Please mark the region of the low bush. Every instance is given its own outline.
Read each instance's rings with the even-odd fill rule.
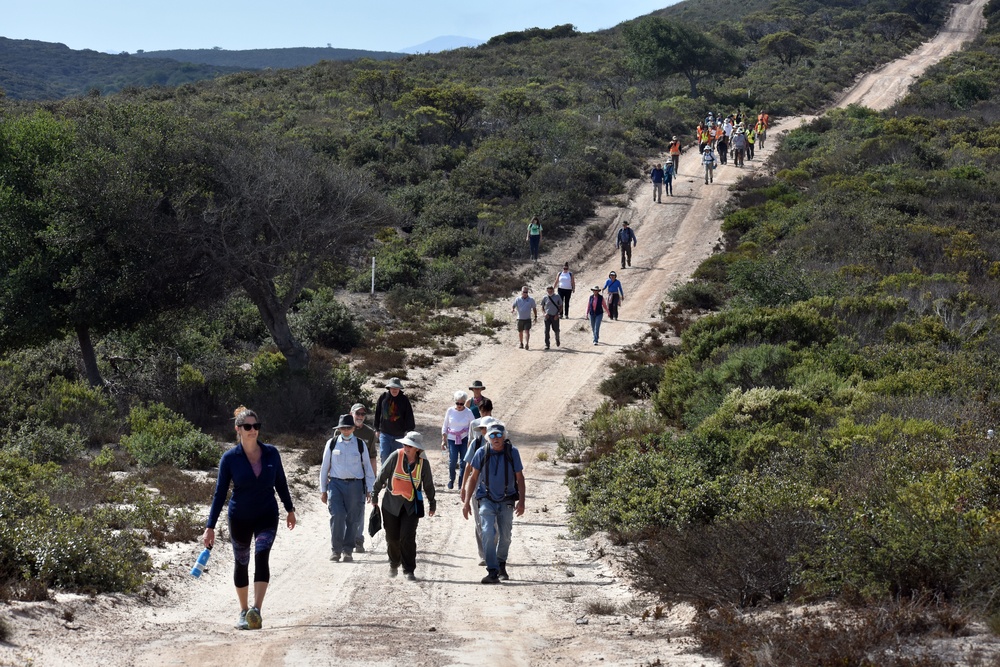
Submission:
[[[655,393],[663,377],[663,367],[654,365],[630,366],[618,366],[613,369],[612,376],[602,381],[597,389],[602,393],[607,396],[618,405],[623,405],[633,401],[647,399]]]
[[[293,332],[306,341],[336,350],[343,353],[348,353],[362,341],[363,334],[349,308],[338,301],[334,296],[333,291],[326,287],[311,293],[297,304],[296,311],[289,317]]]
[[[717,310],[724,301],[720,293],[720,287],[716,284],[695,281],[685,283],[673,288],[669,293],[670,299],[683,308],[690,310]]]
[[[152,467],[162,463],[182,468],[207,468],[217,464],[221,455],[221,447],[209,436],[198,430],[182,417],[162,404],[134,407],[128,417],[130,434],[122,438],[121,444],[143,467]]]
[[[556,447],[559,457],[576,462],[596,460],[616,450],[618,442],[627,436],[641,438],[647,435],[662,433],[663,427],[659,419],[651,411],[626,408],[618,408],[606,401],[595,412],[582,426],[580,437],[575,440],[561,439]]]
[[[66,425],[60,428],[28,419],[17,428],[10,428],[0,438],[3,448],[20,456],[33,463],[60,462],[71,460],[82,454],[86,446],[86,442],[79,429],[73,425]]]

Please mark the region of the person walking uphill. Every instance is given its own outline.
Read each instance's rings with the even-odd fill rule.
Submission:
[[[650,176],[653,187],[653,201],[659,203],[661,202],[664,179],[664,170],[660,164],[655,164],[650,173]]]
[[[261,423],[255,412],[241,405],[233,414],[238,443],[223,454],[220,460],[217,481],[202,541],[205,547],[212,548],[215,542],[215,527],[232,484],[233,490],[228,505],[229,532],[235,560],[234,581],[237,596],[241,609],[236,627],[240,629],[260,629],[262,625],[261,610],[270,579],[269,556],[277,533],[279,514],[275,492],[281,500],[286,512],[286,524],[289,530],[295,529],[296,518],[279,452],[273,445],[258,442]],[[249,607],[249,565],[252,547],[254,554],[254,607]]]
[[[441,448],[449,450],[449,476],[448,489],[453,489],[455,485],[456,469],[458,467],[458,483],[461,490],[464,473],[464,469],[461,464],[466,452],[470,437],[470,426],[475,417],[470,409],[466,408],[467,394],[458,390],[454,395],[455,405],[446,410],[441,430]]]
[[[372,471],[378,470],[378,439],[373,428],[367,425],[365,421],[367,414],[367,410],[363,404],[357,403],[352,406],[350,412],[355,422],[355,436],[365,443],[369,458]],[[355,543],[355,552],[364,553],[364,535],[365,523],[362,519],[359,523]]]
[[[571,271],[570,273],[568,261],[563,266],[561,271],[557,276],[553,286],[563,301],[563,317],[569,318],[569,308],[570,298],[575,289],[575,277]]]
[[[378,495],[384,487],[387,491],[382,500],[382,518],[386,536],[387,553],[390,565],[389,576],[396,577],[401,564],[406,578],[411,581],[416,581],[416,533],[419,521],[423,516],[434,517],[436,510],[435,491],[430,466],[423,454],[425,447],[420,433],[412,431],[399,440],[403,449],[393,452],[381,468],[373,490],[371,505],[378,506]],[[424,507],[424,495],[428,506]]]
[[[398,377],[392,377],[385,386],[387,390],[378,399],[375,412],[374,423],[375,432],[379,440],[380,454],[380,461],[384,463],[390,453],[398,448],[397,439],[415,427],[414,413],[409,399],[403,392],[403,386]]]
[[[365,503],[372,491],[375,476],[364,444],[354,433],[355,427],[354,418],[349,414],[341,416],[337,429],[340,434],[326,442],[319,477],[322,502],[327,505],[330,515],[331,545],[330,561],[352,562],[358,525],[363,520]]]
[[[513,517],[523,515],[525,508],[525,481],[521,459],[518,451],[506,437],[506,429],[502,423],[497,422],[490,425],[487,431],[489,445],[478,450],[471,463],[473,469],[470,487],[475,489],[474,495],[479,501],[479,519],[482,525],[482,539],[488,576],[482,579],[482,584],[495,584],[509,579],[507,564],[512,535]],[[471,494],[466,494],[462,515],[468,520],[471,513]]]
[[[531,219],[528,225],[526,239],[529,243],[531,258],[537,263],[538,259],[542,230],[542,226],[537,215]]]
[[[605,300],[601,294],[601,288],[595,285],[592,289],[592,295],[588,300],[586,315],[590,321],[593,337],[593,344],[598,346],[600,328],[603,316],[608,310]]]
[[[542,298],[541,304],[544,320],[544,341],[546,350],[550,349],[550,331],[554,331],[555,343],[558,348],[560,345],[560,318],[563,306],[562,298],[554,292],[553,286],[548,286],[546,296]]]
[[[637,244],[637,240],[635,234],[630,227],[630,223],[627,220],[623,222],[623,227],[618,231],[616,242],[616,247],[620,249],[621,253],[621,268],[626,269],[626,262],[631,267],[632,248]]]
[[[511,311],[517,313],[517,328],[519,340],[519,347],[523,349],[529,349],[530,337],[530,332],[532,321],[531,317],[534,313],[534,319],[537,323],[537,309],[535,300],[529,296],[529,287],[526,285],[522,287],[520,296],[513,303]]]

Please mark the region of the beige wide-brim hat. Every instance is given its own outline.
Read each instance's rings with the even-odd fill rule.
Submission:
[[[397,442],[403,445],[407,445],[413,447],[422,451],[426,450],[422,435],[418,432],[414,431],[409,431],[404,437],[397,439]]]

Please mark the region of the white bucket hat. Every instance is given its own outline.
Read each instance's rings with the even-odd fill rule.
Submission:
[[[403,437],[396,441],[403,445],[407,445],[423,451],[427,448],[423,442],[423,436],[418,432],[414,431],[410,431]]]

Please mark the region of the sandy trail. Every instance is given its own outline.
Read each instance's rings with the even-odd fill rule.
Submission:
[[[382,534],[351,564],[329,562],[328,515],[316,492],[317,470],[299,467],[286,455],[300,524],[292,534],[282,527],[272,558],[272,581],[264,609],[264,631],[242,632],[232,629],[238,609],[231,583],[232,550],[221,539],[207,573],[198,581],[186,575],[197,549],[189,544],[157,556],[164,571],[156,577],[170,594],[145,602],[124,596],[59,596],[49,603],[13,603],[7,610],[14,632],[10,644],[0,645],[0,664],[129,666],[286,665],[541,665],[576,664],[697,666],[719,664],[694,653],[685,629],[691,611],[679,607],[644,621],[640,615],[653,604],[630,590],[598,539],[571,540],[566,509],[565,463],[552,461],[559,437],[576,435],[579,422],[602,401],[595,389],[622,347],[636,342],[657,316],[659,305],[673,286],[687,279],[720,240],[718,210],[726,202],[727,186],[764,163],[782,132],[804,121],[794,117],[772,129],[767,145],[746,168],[719,167],[714,184],[705,185],[696,150],[683,154],[673,196],[655,204],[647,181],[632,182],[627,208],[602,207],[596,219],[607,231],[581,262],[570,262],[578,280],[569,320],[563,321],[562,346],[543,352],[542,327],[533,328],[530,351],[519,350],[513,325],[502,328],[495,340],[463,338],[461,354],[409,380],[422,399],[416,406],[419,429],[434,443],[452,393],[482,379],[524,460],[527,480],[527,512],[515,522],[509,568],[513,580],[500,586],[482,586],[471,523],[462,519],[457,492],[446,491],[447,456],[439,450],[429,451],[438,490],[438,516],[421,521],[418,533],[418,583],[388,578]],[[911,55],[862,80],[839,104],[860,103],[881,109],[899,97],[918,73],[958,47],[981,27],[982,0],[958,6],[943,32]],[[594,347],[583,313],[590,286],[603,285],[609,271],[616,269],[627,293],[619,322],[604,321],[600,345]],[[545,256],[544,274],[531,284],[538,301],[564,261],[578,255],[581,234]],[[615,232],[627,218],[639,238],[631,267],[621,271],[614,247]],[[512,298],[492,305],[498,316],[508,318]],[[616,614],[590,614],[596,602],[615,606]]]

